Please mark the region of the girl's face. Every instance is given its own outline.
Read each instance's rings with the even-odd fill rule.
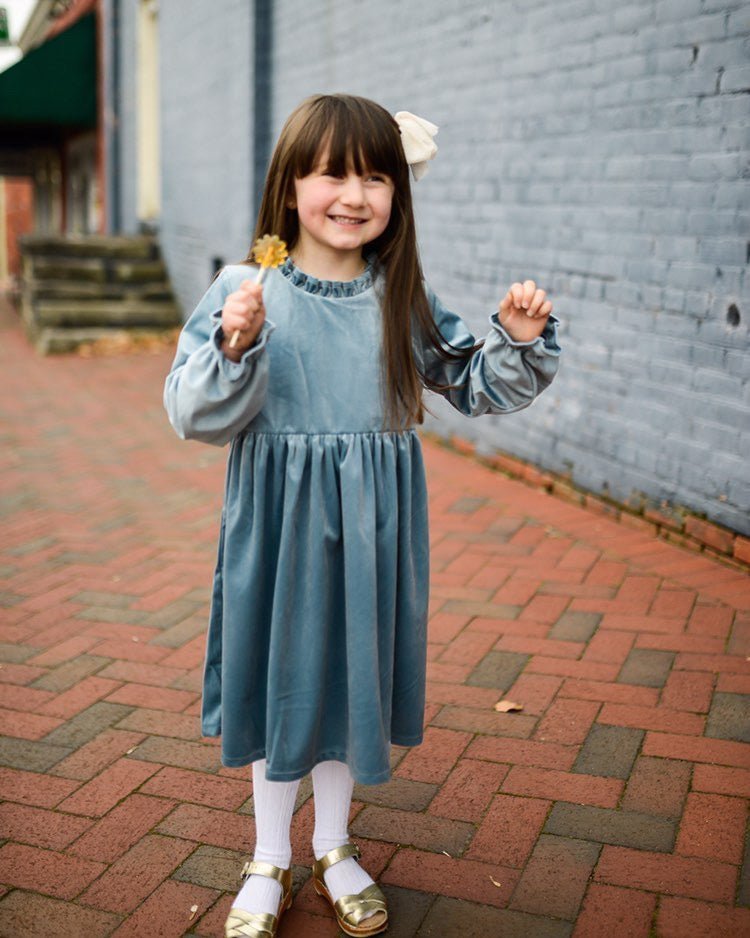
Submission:
[[[345,174],[336,175],[329,172],[328,154],[324,152],[318,163],[309,175],[295,180],[295,196],[292,206],[297,210],[299,221],[299,235],[298,246],[301,253],[308,257],[312,254],[339,255],[341,260],[349,260],[354,256],[361,258],[363,247],[377,238],[384,232],[390,219],[394,187],[390,177],[381,173],[364,171],[359,175],[350,164]]]

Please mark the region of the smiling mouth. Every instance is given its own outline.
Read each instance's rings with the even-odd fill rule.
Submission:
[[[365,223],[366,219],[346,216],[332,215],[333,216],[328,216],[331,220],[340,225],[355,226],[361,225]]]

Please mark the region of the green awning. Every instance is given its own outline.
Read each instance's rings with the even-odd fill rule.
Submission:
[[[95,13],[91,12],[82,17],[66,30],[31,51],[12,66],[0,73],[0,134],[9,142],[8,137],[14,130],[25,131],[43,128],[92,128],[96,126],[97,113],[96,102],[96,30]]]

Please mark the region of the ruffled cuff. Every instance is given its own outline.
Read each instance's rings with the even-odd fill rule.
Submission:
[[[496,311],[490,315],[489,320],[492,327],[503,336],[508,345],[515,348],[533,348],[535,352],[541,355],[547,354],[560,355],[561,349],[557,340],[557,331],[560,321],[554,314],[550,313],[541,334],[532,340],[524,341],[518,341],[512,338],[499,320],[499,312]]]
[[[209,342],[215,354],[220,372],[227,380],[235,381],[247,375],[248,367],[264,349],[271,334],[277,326],[271,321],[266,319],[255,341],[242,355],[238,362],[233,362],[223,354],[221,346],[225,338],[221,322],[222,309],[211,313],[212,327]]]

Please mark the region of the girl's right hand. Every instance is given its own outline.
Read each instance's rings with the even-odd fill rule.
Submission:
[[[222,311],[222,330],[225,337],[221,347],[224,355],[234,361],[239,361],[242,355],[257,339],[265,320],[265,312],[261,285],[247,279],[242,282],[237,290],[227,296]],[[237,329],[241,332],[233,348],[230,348],[230,342]]]

